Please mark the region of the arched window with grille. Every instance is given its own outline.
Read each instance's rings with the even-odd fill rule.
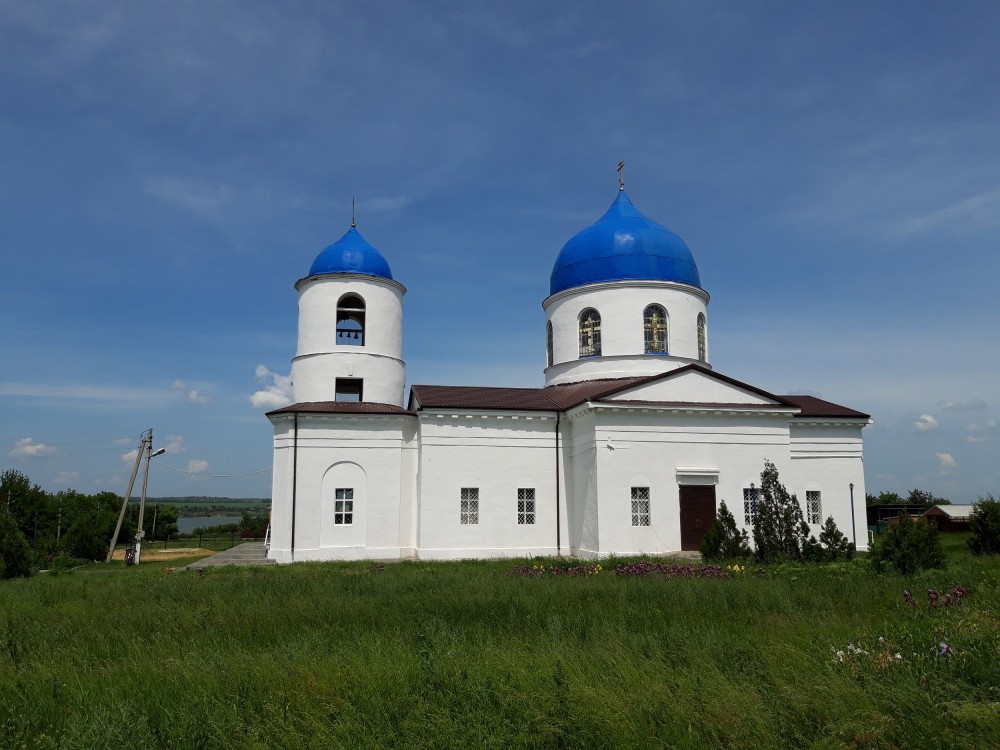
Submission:
[[[554,361],[553,350],[553,329],[551,321],[548,321],[546,325],[546,348],[547,366],[551,367]]]
[[[365,340],[365,303],[360,297],[354,294],[348,294],[341,298],[337,305],[336,343],[340,345],[364,346]]]
[[[587,308],[580,314],[579,323],[579,357],[601,356],[601,317],[597,310],[592,308]]]
[[[704,314],[699,313],[697,320],[698,355],[698,360],[705,361],[707,358],[707,343],[706,320]]]
[[[643,313],[644,327],[644,350],[646,354],[668,354],[668,327],[666,310],[658,304],[653,304],[646,307]]]

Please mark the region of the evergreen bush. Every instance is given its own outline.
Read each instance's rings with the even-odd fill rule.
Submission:
[[[878,573],[894,571],[904,575],[910,575],[926,568],[943,568],[945,564],[945,557],[936,525],[924,520],[915,521],[908,516],[902,516],[897,524],[891,525],[886,533],[878,537],[870,556],[874,570]]]
[[[31,573],[31,549],[25,537],[18,527],[13,516],[5,510],[0,510],[0,578],[28,577]]]
[[[776,466],[765,459],[765,467],[761,474],[761,484],[756,513],[753,520],[753,535],[756,559],[760,562],[772,563],[784,560],[803,560],[808,555],[815,555],[818,547],[815,539],[810,537],[809,528],[804,519],[801,507],[795,495],[789,493],[781,483]]]
[[[819,544],[822,548],[821,552],[823,560],[833,562],[850,560],[855,555],[855,547],[839,529],[832,516],[828,517],[821,530],[819,538]]]
[[[985,498],[981,497],[970,515],[970,527],[971,535],[968,541],[969,548],[975,555],[992,554],[1000,554],[1000,501],[989,494]]]
[[[747,531],[737,528],[736,520],[722,500],[717,515],[707,531],[701,545],[701,554],[705,560],[734,559],[750,557],[752,553],[749,547]]]

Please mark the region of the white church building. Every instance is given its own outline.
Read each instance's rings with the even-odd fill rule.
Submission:
[[[622,188],[602,218],[570,239],[557,255],[544,308],[546,356],[543,388],[415,385],[404,395],[406,376],[402,352],[404,286],[393,278],[387,260],[352,227],[340,240],[323,250],[295,286],[299,296],[298,346],[292,365],[293,404],[267,413],[275,431],[270,557],[280,562],[344,559],[432,559],[564,555],[589,557],[697,550],[721,500],[750,531],[764,460],[773,461],[816,534],[828,515],[861,550],[867,547],[862,433],[870,415],[810,396],[778,395],[714,371],[710,364],[708,301],[692,253],[682,239],[635,208]]]

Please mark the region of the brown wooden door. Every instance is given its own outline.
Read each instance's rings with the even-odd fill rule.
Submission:
[[[716,516],[716,498],[714,485],[679,485],[680,511],[681,549],[685,551],[697,551],[710,525]]]

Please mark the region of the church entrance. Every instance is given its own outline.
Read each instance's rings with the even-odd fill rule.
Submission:
[[[716,498],[714,485],[679,485],[680,513],[681,551],[697,551],[710,525],[716,516]]]

